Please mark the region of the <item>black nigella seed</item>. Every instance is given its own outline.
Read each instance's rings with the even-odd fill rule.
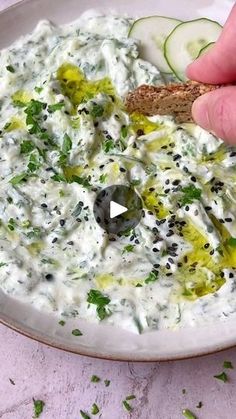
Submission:
[[[41,206],[43,208],[47,208],[47,204],[46,203],[42,203]]]
[[[189,173],[189,171],[187,167],[185,166],[184,165],[183,170],[185,173]]]
[[[212,207],[208,206],[206,206],[205,209],[207,211],[211,211],[212,209]]]
[[[169,230],[169,231],[166,235],[166,237],[170,237],[175,233],[171,230]]]
[[[158,249],[154,247],[152,250],[154,252],[158,252]]]
[[[214,254],[214,250],[213,248],[210,252],[210,255],[213,255]]]
[[[224,276],[224,272],[221,272],[220,275],[223,279]]]
[[[62,219],[60,221],[60,226],[64,226],[65,225],[65,221],[66,220]]]
[[[72,241],[70,241],[66,244],[70,245],[74,245],[74,242]]]
[[[170,191],[170,189],[165,189],[164,192],[166,194],[168,194]]]
[[[177,161],[177,160],[181,159],[181,155],[179,154],[177,154],[173,156],[173,161]]]
[[[172,276],[173,275],[172,272],[168,272],[170,273],[166,273],[166,276]]]
[[[209,248],[210,244],[209,243],[205,243],[204,247],[205,249]]]
[[[180,181],[180,180],[177,179],[173,181],[172,184],[172,185],[176,186],[179,185]]]
[[[229,156],[232,157],[236,156],[236,152],[234,151],[232,152],[231,152]]]
[[[46,273],[45,278],[47,281],[52,281],[54,279],[52,274],[47,274]]]
[[[153,265],[155,269],[158,269],[160,266],[160,264],[155,264]]]
[[[120,169],[120,172],[126,172],[126,169],[122,167],[120,167],[119,171]]]
[[[79,201],[79,206],[82,206],[80,207],[84,206],[84,203],[82,201]]]
[[[169,263],[166,263],[166,268],[168,269],[172,268],[171,267]]]
[[[169,256],[168,261],[172,264],[174,264],[174,260],[170,257]]]
[[[226,222],[222,219],[219,219],[220,223],[224,224]]]
[[[54,243],[58,240],[56,236],[54,239],[53,237],[52,243]]]
[[[149,190],[151,192],[155,191],[155,188],[154,187],[150,187]]]
[[[84,219],[86,221],[90,220],[89,219],[88,216],[85,216]]]
[[[144,131],[142,129],[138,129],[137,131],[137,135],[140,136],[144,135]]]
[[[191,178],[190,178],[192,182],[196,182],[196,177],[195,176],[191,176]]]
[[[185,207],[186,212],[187,211],[189,211],[189,206],[187,204]]]
[[[229,273],[229,278],[233,278],[234,276],[234,274],[233,273]]]
[[[135,244],[139,244],[140,243],[138,239],[135,239]]]
[[[166,186],[167,185],[171,182],[170,181],[168,178],[165,182]]]
[[[232,218],[228,217],[226,219],[225,217],[225,222],[232,222],[233,221]]]

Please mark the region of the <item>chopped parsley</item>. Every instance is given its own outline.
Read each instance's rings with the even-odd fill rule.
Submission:
[[[91,419],[89,415],[83,411],[81,410],[80,409],[80,414],[83,419]]]
[[[23,182],[24,181],[26,181],[28,177],[28,173],[24,172],[20,174],[15,176],[12,178],[11,178],[9,182],[14,186],[15,186]]]
[[[110,384],[110,380],[106,379],[104,381],[105,387],[108,387]]]
[[[158,279],[158,275],[157,271],[151,271],[149,275],[146,277],[145,282],[146,284],[154,282]]]
[[[130,395],[126,397],[126,399],[127,401],[131,400],[136,399],[136,396],[134,395]]]
[[[135,246],[130,244],[129,244],[125,246],[123,250],[122,254],[126,252],[133,252]]]
[[[59,325],[63,326],[67,323],[63,320],[60,320],[58,323]]]
[[[123,139],[127,137],[128,133],[128,127],[124,125],[121,127],[121,136]]]
[[[2,262],[0,262],[0,267],[7,266],[9,264]]]
[[[101,183],[105,183],[107,179],[108,175],[106,174],[102,174],[101,176],[100,174],[99,180]]]
[[[90,176],[86,177],[85,176],[81,177],[82,176],[73,175],[70,183],[73,182],[77,183],[81,185],[85,188],[90,188],[92,186],[90,182],[91,178]]]
[[[193,185],[190,185],[183,188],[182,189],[183,194],[184,194],[181,200],[181,204],[182,206],[184,205],[193,203],[194,200],[200,200],[202,191],[201,189],[197,188]]]
[[[129,404],[127,400],[123,400],[125,401],[122,401],[123,406],[125,410],[128,410],[126,411],[131,412],[133,409],[131,405]]]
[[[222,373],[218,375],[214,375],[214,379],[215,378],[224,382],[225,384],[228,380],[228,378],[226,373],[224,372],[222,372]]]
[[[20,145],[20,153],[23,154],[27,154],[33,151],[34,149],[35,151],[35,146],[33,142],[29,140],[27,140],[23,141]]]
[[[16,223],[14,219],[12,218],[11,217],[8,221],[8,225],[7,226],[10,231],[14,231],[15,229]]]
[[[48,105],[47,109],[49,113],[53,113],[57,111],[62,109],[65,105],[65,103],[64,102],[60,102],[55,104],[49,105]]]
[[[38,159],[38,157],[35,153],[31,153],[30,155],[29,162],[27,167],[29,172],[31,172],[31,173],[36,171],[40,168],[41,164]]]
[[[223,366],[223,368],[230,369],[234,369],[234,368],[231,362],[229,361],[224,361]]]
[[[102,116],[104,112],[104,108],[100,105],[98,104],[94,104],[92,110],[91,109],[90,113],[93,118],[97,118]]]
[[[12,72],[10,73],[15,73],[15,70],[13,66],[11,65],[7,65],[6,67],[7,71]]]
[[[72,147],[72,141],[68,134],[65,134],[64,137],[61,151],[60,152],[59,164],[62,166],[64,166],[67,162],[68,157]]]
[[[35,400],[33,397],[34,409],[34,418],[38,418],[41,414],[43,411],[45,405],[44,401],[40,400]]]
[[[30,231],[25,234],[27,238],[31,239],[36,238],[40,238],[42,234],[41,229],[38,227],[33,227],[31,231]]]
[[[77,336],[81,336],[84,334],[78,329],[73,329],[72,331],[72,335]]]
[[[231,237],[226,241],[226,245],[227,244],[232,247],[236,247],[236,238]]]
[[[183,416],[188,419],[197,419],[195,415],[188,409],[184,409],[182,412]]]
[[[37,86],[33,89],[39,94],[43,91],[43,87],[37,87]]]
[[[100,320],[102,320],[109,316],[110,315],[110,311],[107,310],[105,306],[109,304],[111,300],[110,299],[109,297],[103,295],[99,290],[91,289],[87,295],[87,302],[93,304],[97,306],[96,312]]]
[[[114,149],[115,145],[112,139],[106,139],[103,143],[102,147],[105,153],[107,153],[113,149]]]
[[[100,382],[100,377],[96,376],[97,375],[92,375],[91,380],[91,382],[95,383]]]
[[[93,403],[91,410],[91,414],[94,415],[98,414],[99,413],[99,409],[96,403]]]

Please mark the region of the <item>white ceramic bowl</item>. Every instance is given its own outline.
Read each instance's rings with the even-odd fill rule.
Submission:
[[[136,335],[115,327],[99,324],[90,324],[85,321],[75,320],[67,321],[64,327],[59,326],[54,316],[42,313],[30,306],[25,305],[0,292],[0,318],[3,323],[28,336],[50,345],[80,354],[119,360],[146,361],[154,361],[178,359],[201,355],[220,350],[236,345],[236,326],[234,318],[223,322],[219,322],[202,327],[184,328],[176,331],[166,330],[152,332],[141,335]],[[56,23],[64,23],[74,20],[84,11],[89,8],[96,8],[106,13],[112,10],[120,14],[136,17],[155,14],[169,16],[182,19],[198,18],[203,16],[224,22],[234,2],[229,0],[150,0],[146,1],[140,0],[79,0],[28,0],[11,7],[0,14],[0,48],[7,46],[19,36],[32,30],[39,19],[49,19]],[[83,332],[83,336],[78,338],[71,335],[71,330],[79,326]]]

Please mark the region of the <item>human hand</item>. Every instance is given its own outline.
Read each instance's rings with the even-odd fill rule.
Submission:
[[[188,78],[205,83],[219,84],[224,83],[232,83],[236,82],[236,5],[234,5],[221,34],[213,49],[193,62],[187,68],[186,73]],[[236,144],[236,86],[226,86],[201,96],[194,102],[192,109],[193,118],[195,122],[205,129],[213,132],[218,136],[231,144]]]

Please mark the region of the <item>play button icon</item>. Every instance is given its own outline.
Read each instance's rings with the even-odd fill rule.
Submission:
[[[121,234],[135,228],[138,224],[142,215],[142,201],[138,194],[130,187],[123,185],[113,185],[101,190],[98,194],[95,201],[93,210],[95,219],[102,229],[103,228],[107,233],[116,234]]]
[[[121,205],[116,202],[112,201],[110,203],[110,217],[111,219],[120,215],[128,211],[128,208]]]

